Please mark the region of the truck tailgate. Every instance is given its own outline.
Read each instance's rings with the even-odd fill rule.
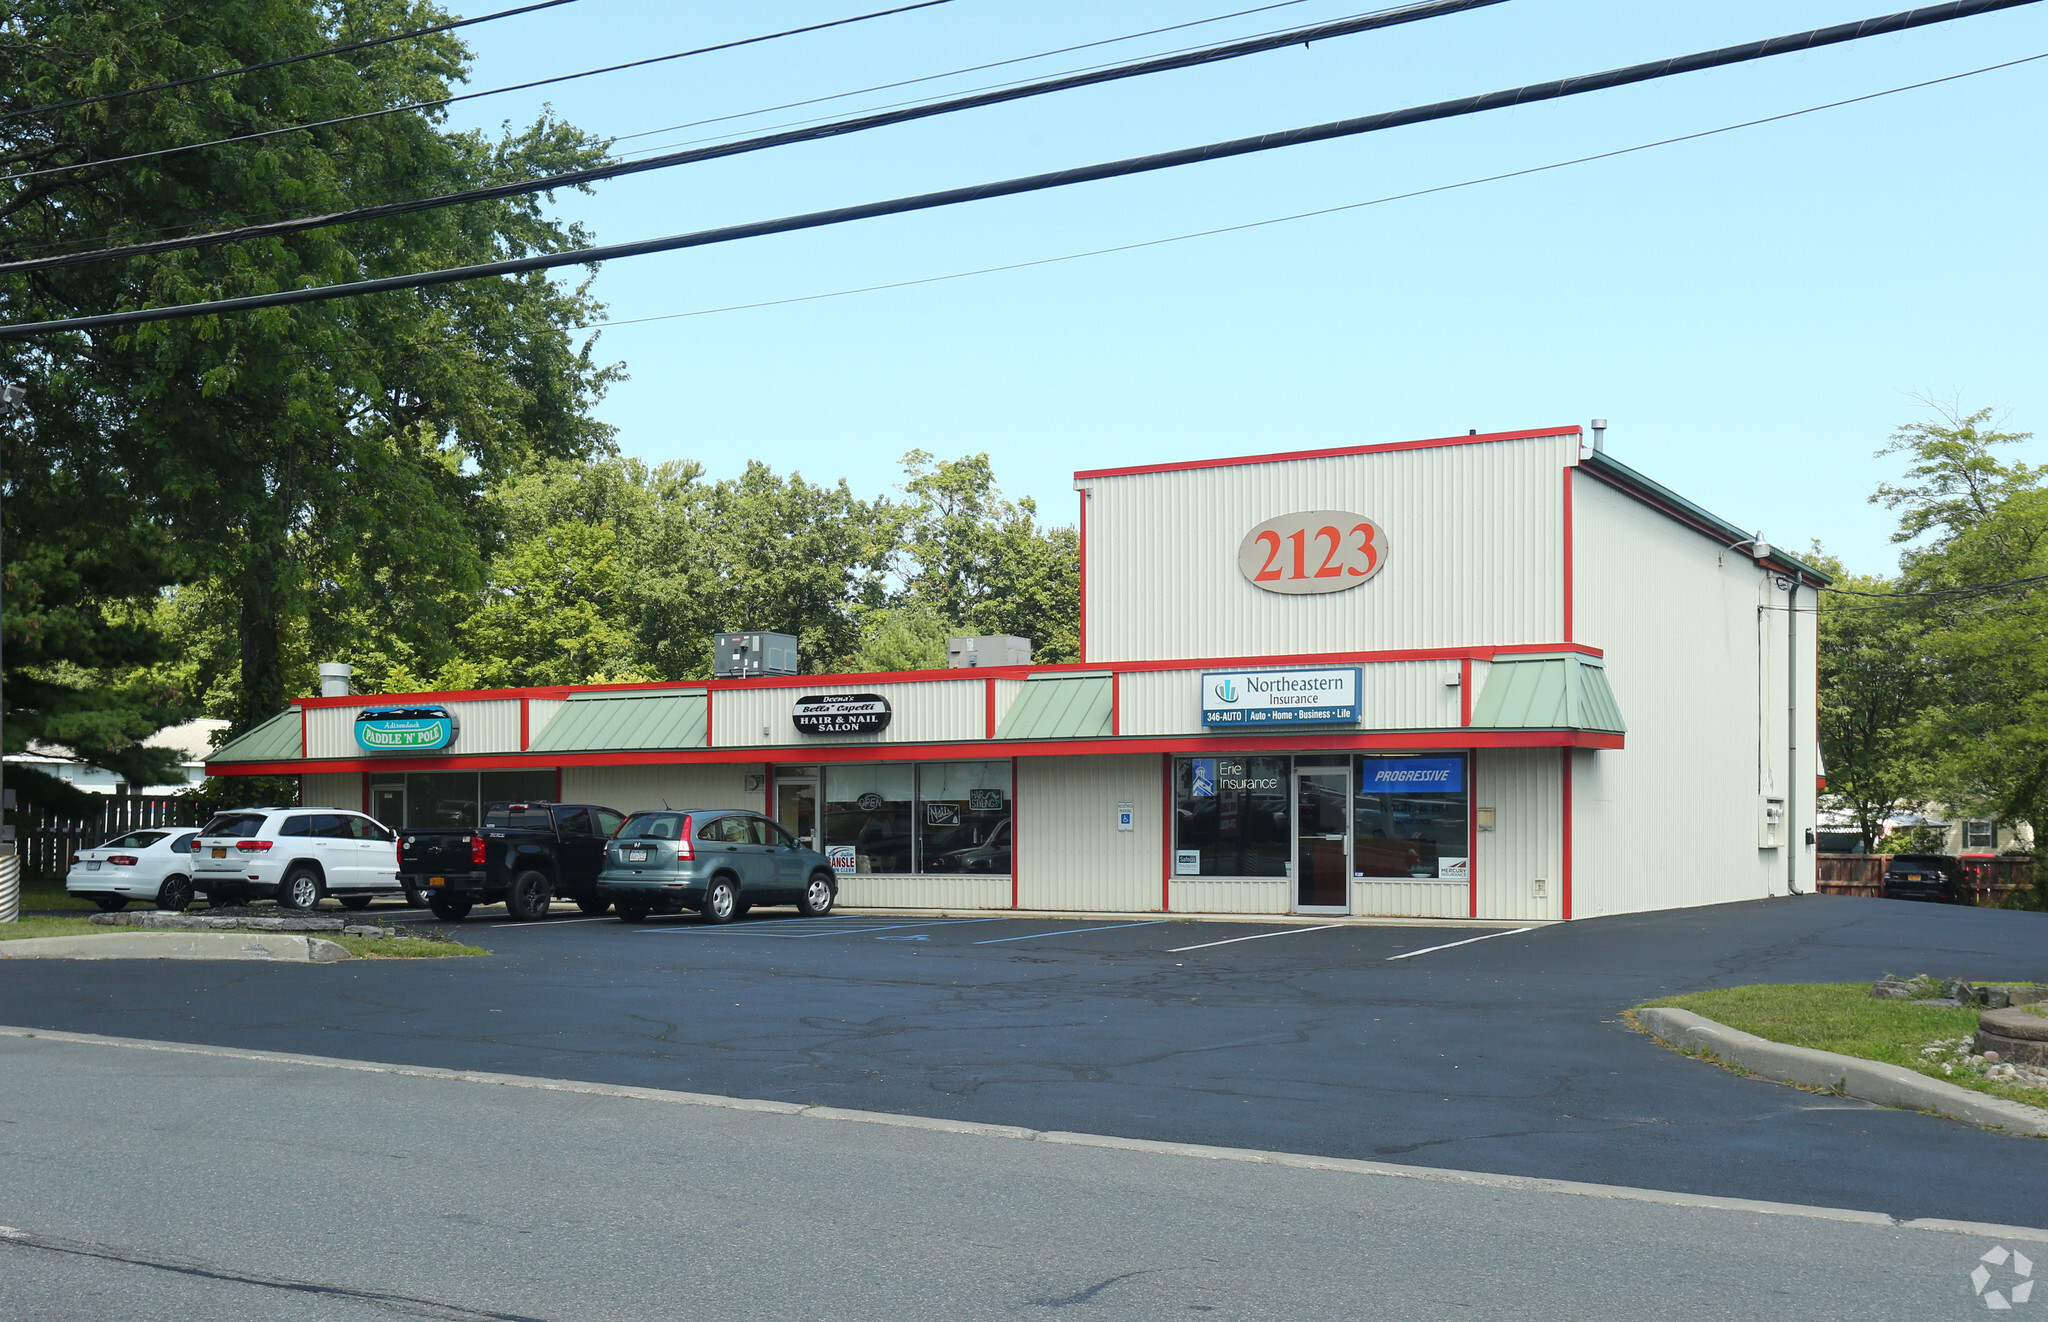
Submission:
[[[471,832],[410,832],[401,836],[399,855],[400,872],[408,873],[428,873],[467,872],[472,870]]]

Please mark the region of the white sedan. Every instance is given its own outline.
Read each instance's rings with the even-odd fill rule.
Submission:
[[[192,843],[198,833],[194,828],[136,830],[73,856],[66,881],[66,892],[94,900],[102,910],[118,911],[131,900],[153,900],[159,909],[183,911],[195,898],[190,863]]]

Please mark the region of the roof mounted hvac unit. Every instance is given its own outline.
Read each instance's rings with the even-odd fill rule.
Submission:
[[[1016,636],[999,635],[971,637],[950,637],[947,646],[947,668],[975,668],[987,666],[1017,666],[1031,664],[1032,643],[1030,639]]]
[[[714,676],[720,678],[741,678],[798,674],[798,640],[796,636],[779,633],[753,632],[749,633],[722,633],[714,635]]]

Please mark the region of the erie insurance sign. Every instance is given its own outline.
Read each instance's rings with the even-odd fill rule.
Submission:
[[[1228,728],[1285,725],[1356,723],[1359,718],[1360,669],[1356,667],[1209,672],[1202,675],[1202,713],[1204,726]]]

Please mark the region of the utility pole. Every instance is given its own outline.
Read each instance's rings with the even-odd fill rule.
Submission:
[[[10,832],[0,832],[7,837],[0,841],[0,923],[18,920],[23,862]],[[25,399],[26,390],[17,383],[0,383],[0,420],[12,412]],[[0,624],[0,752],[4,752],[4,624]],[[4,521],[0,521],[0,620],[4,620]],[[6,795],[4,787],[4,770],[0,770],[0,822],[4,822]],[[0,462],[0,510],[4,510],[4,462]]]

